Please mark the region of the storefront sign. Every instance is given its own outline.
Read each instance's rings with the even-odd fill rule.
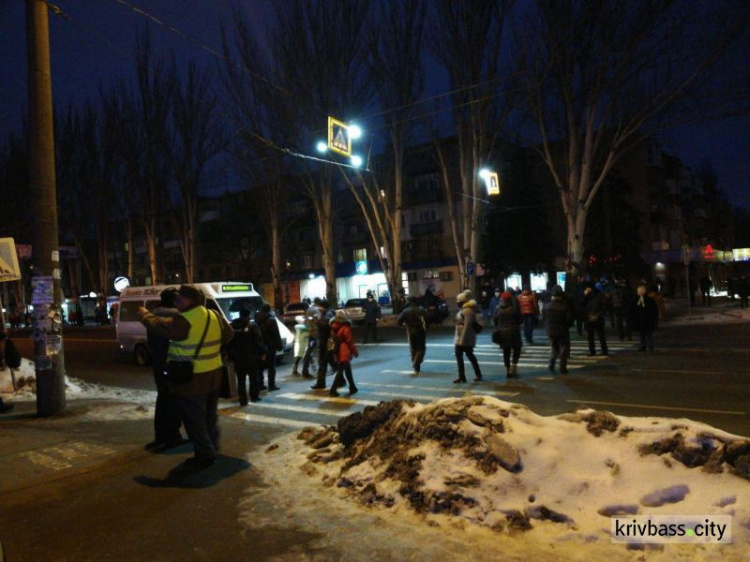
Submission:
[[[745,248],[741,249],[732,249],[732,257],[733,261],[750,261],[750,248]]]

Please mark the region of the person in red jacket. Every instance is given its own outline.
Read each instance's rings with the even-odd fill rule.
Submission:
[[[531,291],[529,286],[525,286],[522,293],[517,298],[520,313],[523,319],[524,329],[524,338],[528,344],[533,344],[533,332],[538,320],[538,302],[535,294]]]
[[[330,390],[330,396],[335,397],[339,396],[337,389],[344,386],[344,375],[349,385],[349,396],[355,394],[358,390],[354,382],[351,366],[351,357],[358,357],[358,351],[352,334],[351,323],[342,309],[338,309],[335,313],[334,317],[330,320],[331,333],[328,346],[337,367],[335,377]]]

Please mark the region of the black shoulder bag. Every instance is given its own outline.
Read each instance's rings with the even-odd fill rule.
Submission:
[[[211,319],[211,311],[207,311],[208,313],[206,324],[203,334],[194,355],[192,359],[187,361],[177,361],[171,360],[166,363],[164,371],[164,375],[168,382],[175,384],[184,384],[189,382],[193,379],[194,365],[194,361],[198,355],[205,339]]]

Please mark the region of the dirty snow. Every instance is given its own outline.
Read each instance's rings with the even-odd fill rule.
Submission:
[[[670,312],[668,306],[665,323],[672,325],[697,325],[730,324],[745,323],[750,322],[750,309],[728,308],[718,305],[712,308],[698,307],[694,307],[690,314],[681,315],[675,318],[670,318]]]
[[[441,400],[427,405],[405,403],[401,413],[345,450],[334,428],[307,429],[279,440],[263,455],[250,459],[270,486],[260,497],[248,497],[243,504],[243,519],[248,526],[258,528],[273,522],[255,519],[253,507],[256,501],[279,506],[279,517],[321,534],[321,545],[328,544],[327,529],[345,527],[337,533],[335,545],[349,551],[350,559],[362,559],[364,545],[379,548],[371,559],[385,559],[398,554],[399,559],[472,560],[499,558],[514,560],[750,560],[750,481],[731,472],[731,465],[712,466],[713,474],[699,466],[690,469],[677,458],[690,462],[685,450],[744,444],[747,440],[686,419],[620,417],[588,410],[551,417],[538,416],[526,407],[484,396]],[[638,550],[610,543],[610,519],[608,515],[733,515],[733,545],[644,545]],[[655,453],[679,435],[683,454]],[[493,439],[504,444],[488,454]],[[513,450],[518,455],[520,467],[515,465]]]
[[[88,383],[79,379],[65,376],[66,390],[66,400],[71,401],[84,399],[94,401],[85,415],[86,418],[99,421],[112,420],[141,419],[153,418],[156,391],[133,390]],[[10,369],[0,370],[0,396],[6,403],[36,401],[36,381],[33,361],[24,358],[19,369],[14,371],[17,391],[13,392],[13,382]]]

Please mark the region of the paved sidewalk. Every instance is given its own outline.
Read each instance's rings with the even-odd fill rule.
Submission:
[[[64,415],[48,418],[35,418],[35,402],[16,402],[16,410],[0,416],[0,543],[7,562],[72,560],[261,560],[281,554],[290,545],[305,541],[305,535],[288,529],[269,529],[260,536],[252,536],[238,521],[238,504],[256,488],[263,486],[262,476],[253,469],[252,461],[281,430],[250,425],[223,415],[220,421],[223,432],[221,457],[215,466],[196,474],[174,469],[192,455],[190,443],[164,454],[147,453],[142,446],[152,438],[151,419],[102,420],[102,414],[119,409],[137,409],[137,405],[107,401],[71,400]]]

